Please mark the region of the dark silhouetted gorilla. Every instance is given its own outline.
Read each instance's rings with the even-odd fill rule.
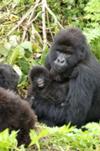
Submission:
[[[19,76],[12,67],[11,65],[5,64],[0,64],[0,87],[4,87],[3,88],[12,90],[16,91],[17,89],[17,85],[19,80]]]
[[[31,129],[35,129],[36,116],[33,111],[30,107],[29,103],[28,102],[23,100],[17,95],[13,92],[0,87],[0,131],[2,131],[7,128],[9,128],[10,131],[15,130],[19,130],[17,137],[18,143],[18,145],[24,144],[28,145],[30,143],[29,130]]]
[[[47,106],[44,110],[45,114],[49,111],[46,110],[48,110],[49,104],[51,104],[63,107],[64,105],[64,103],[63,103],[65,99],[66,91],[68,91],[68,86],[66,83],[66,90],[65,88],[65,84],[58,85],[60,84],[53,80],[52,79],[52,74],[51,76],[49,72],[45,67],[41,66],[34,66],[31,70],[29,76],[30,82],[31,84],[28,91],[28,101],[29,99],[31,106],[32,104],[32,107],[35,111],[37,115],[39,120],[41,121],[42,117],[42,114],[38,114],[38,111],[41,110],[41,106],[39,109],[39,103],[40,105],[40,106],[44,104]]]
[[[64,88],[66,92],[65,98],[63,100],[63,105],[62,107],[60,102],[60,104],[50,103],[44,99],[36,99],[35,102],[37,101],[36,105],[32,107],[34,108],[40,120],[45,123],[49,126],[61,125],[69,123],[79,126],[81,126],[87,122],[94,121],[98,121],[100,118],[100,65],[97,60],[92,54],[90,51],[85,37],[79,29],[75,28],[70,28],[62,30],[55,36],[54,41],[48,54],[46,58],[45,66],[47,67],[50,72],[51,76],[52,74],[52,79],[58,83],[58,88],[64,84]],[[55,93],[55,89],[52,89],[52,94],[54,90],[54,94]]]

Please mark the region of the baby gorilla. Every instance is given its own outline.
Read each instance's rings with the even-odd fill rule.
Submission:
[[[17,90],[17,86],[19,78],[19,76],[12,67],[11,65],[5,64],[0,64],[0,87],[4,87],[3,88],[12,90],[16,91]]]
[[[62,83],[60,86],[56,81],[52,80],[52,76],[49,72],[48,69],[42,66],[34,66],[31,70],[29,75],[29,79],[31,84],[28,91],[28,100],[29,100],[32,107],[35,111],[38,117],[39,121],[41,121],[45,123],[50,126],[53,126],[51,122],[50,121],[50,117],[48,117],[47,116],[47,112],[49,112],[48,115],[50,116],[51,114],[51,112],[57,112],[54,110],[48,110],[49,104],[51,107],[51,105],[55,106],[59,106],[59,108],[63,108],[65,104],[64,103],[65,100],[64,100],[66,92],[68,91],[68,86],[66,82],[66,84]],[[53,119],[53,117],[51,116],[52,121]],[[65,85],[66,85],[66,89],[65,90]],[[48,122],[47,120],[48,118]],[[59,126],[59,123],[58,124]]]
[[[23,100],[17,95],[13,92],[0,87],[0,131],[2,131],[7,128],[9,128],[10,132],[13,130],[19,130],[17,135],[18,145],[24,144],[27,145],[30,143],[29,130],[31,129],[35,129],[35,127],[36,117],[34,113],[30,107],[29,103],[28,102]]]

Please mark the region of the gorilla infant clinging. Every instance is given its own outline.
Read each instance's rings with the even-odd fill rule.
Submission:
[[[7,128],[9,128],[10,132],[12,130],[19,130],[17,138],[18,142],[18,145],[24,144],[28,145],[30,143],[29,130],[35,128],[36,117],[34,113],[30,107],[30,106],[27,101],[22,100],[19,96],[15,94],[11,91],[0,87],[0,131],[2,131]]]
[[[28,95],[28,99],[30,102],[38,117],[39,121],[41,121],[45,123],[50,126],[57,125],[55,124],[60,125],[61,119],[60,119],[62,116],[62,122],[65,122],[63,116],[65,114],[64,101],[65,96],[68,90],[65,84],[63,84],[59,85],[59,83],[55,83],[57,82],[52,80],[52,76],[46,68],[42,66],[34,66],[30,72],[30,74],[29,76],[31,84],[29,88]],[[57,120],[56,116],[56,112],[59,112],[59,117]],[[66,105],[67,107],[67,104]]]

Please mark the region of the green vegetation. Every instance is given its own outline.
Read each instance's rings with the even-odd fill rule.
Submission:
[[[86,36],[88,41],[91,46],[91,49],[100,61],[100,0],[58,0],[60,1],[54,0],[1,0],[0,3],[0,63],[7,63],[12,64],[14,68],[19,74],[21,76],[18,88],[22,96],[26,94],[26,90],[28,83],[27,76],[29,70],[33,64],[44,64],[44,59],[50,46],[54,36],[60,29],[69,26],[73,26],[81,28]],[[18,148],[16,138],[17,132],[12,132],[9,136],[8,130],[6,130],[0,134],[0,151],[8,151],[9,149],[12,151],[35,151],[33,150],[53,151],[100,151],[100,124],[93,123],[85,126],[89,129],[84,131],[83,131],[74,127],[64,126],[60,128],[57,127],[53,128],[49,128],[45,126],[40,126],[40,131],[38,132],[31,131],[30,135],[32,139],[31,143],[26,150],[23,145]]]
[[[16,136],[16,132],[13,131],[9,136],[8,131],[8,129],[0,133],[0,151],[9,151],[10,148],[11,150],[12,151],[99,151],[100,149],[100,124],[94,123],[90,124],[87,124],[87,125],[83,127],[83,130],[75,128],[76,127],[64,126],[59,128],[57,127],[51,128],[43,125],[39,127],[39,132],[34,132],[36,131],[31,130],[30,134],[32,142],[31,140],[31,142],[27,149],[24,148],[24,145],[21,145],[18,149],[17,145]]]

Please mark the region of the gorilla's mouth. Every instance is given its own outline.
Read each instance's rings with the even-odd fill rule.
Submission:
[[[60,67],[62,66],[53,65],[50,71],[51,74],[54,80],[62,82],[66,80],[68,80],[68,79],[71,75],[73,71],[73,67],[71,68],[68,67],[70,66],[65,67],[67,66]]]
[[[52,72],[55,72],[59,74],[60,72],[60,74],[66,71],[66,67],[64,66],[59,66],[54,64],[52,68],[50,69],[54,71]]]

